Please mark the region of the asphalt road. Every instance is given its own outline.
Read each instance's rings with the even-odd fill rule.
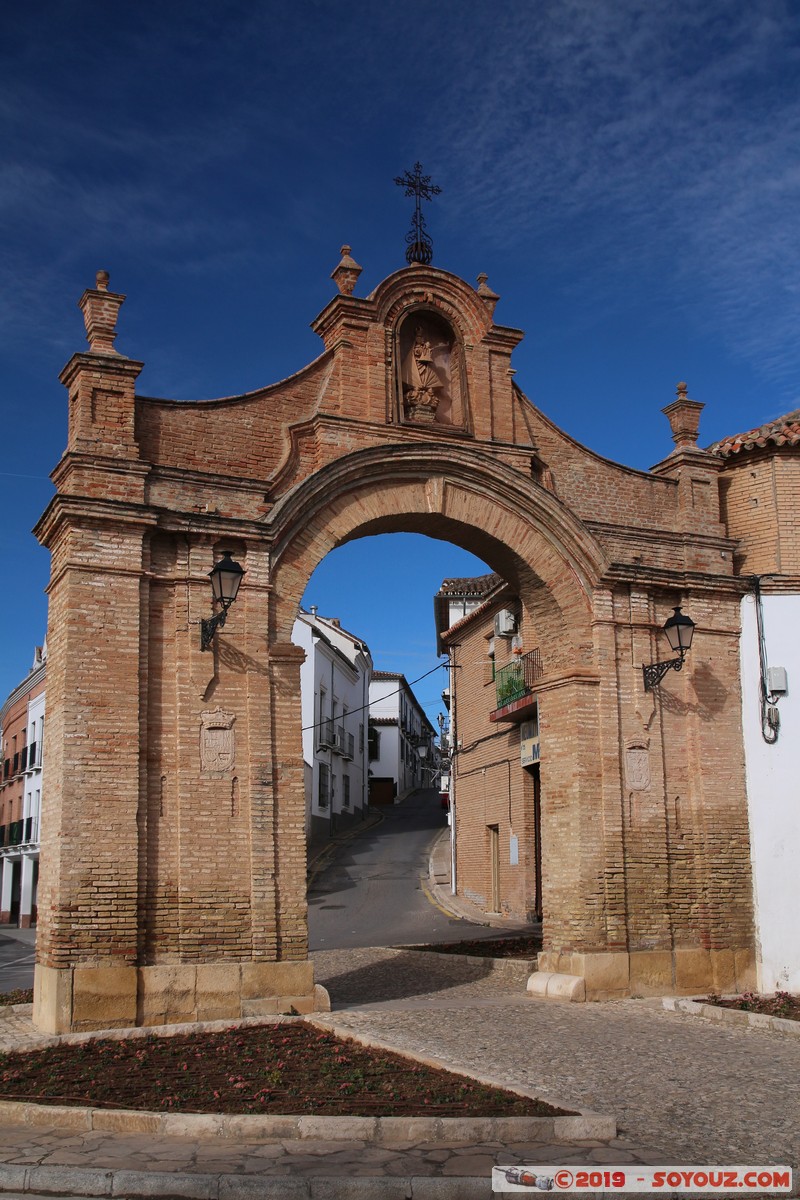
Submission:
[[[398,805],[381,807],[382,822],[362,832],[339,848],[334,859],[313,878],[308,893],[310,950],[324,950],[362,947],[408,945],[498,936],[498,930],[451,917],[435,904],[427,891],[428,861],[432,845],[446,823],[436,790],[423,790],[415,793]]]
[[[34,932],[30,930],[18,931],[14,930],[12,934],[0,933],[0,993],[33,987],[34,949],[33,940]]]
[[[381,809],[382,821],[336,848],[332,862],[313,876],[308,892],[310,949],[314,950],[447,942],[498,936],[498,930],[449,916],[436,905],[427,889],[428,861],[432,845],[446,823],[437,791],[428,790],[415,793],[401,804]],[[0,993],[33,986],[34,931],[5,930],[0,935]]]

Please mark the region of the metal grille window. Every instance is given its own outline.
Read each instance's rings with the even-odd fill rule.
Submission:
[[[330,799],[330,774],[329,767],[323,763],[318,763],[318,781],[319,785],[318,792],[318,803],[320,808],[328,808]]]

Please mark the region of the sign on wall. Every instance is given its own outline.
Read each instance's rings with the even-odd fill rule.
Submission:
[[[540,746],[538,716],[538,711],[536,716],[528,721],[522,722],[520,726],[520,765],[525,767],[534,765],[540,762]]]

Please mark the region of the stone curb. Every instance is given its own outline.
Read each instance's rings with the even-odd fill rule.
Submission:
[[[32,1010],[32,1003],[22,1003],[13,1005],[0,1005],[0,1019],[17,1015],[28,1015]]]
[[[84,1032],[49,1035],[45,1034],[38,1036],[35,1044],[24,1045],[10,1052],[22,1054],[53,1046],[78,1045],[97,1040],[130,1040],[154,1037],[171,1037],[183,1034],[214,1032],[225,1032],[250,1027],[286,1023],[307,1019],[307,1015],[284,1014],[274,1015],[265,1014],[260,1016],[221,1019],[213,1021],[187,1022],[154,1026],[141,1026],[91,1030]],[[14,1006],[21,1014],[31,1016],[32,1005]]]
[[[794,1037],[800,1037],[800,1022],[783,1018],[741,1010],[730,1009],[704,1002],[678,997],[664,997],[661,1002],[665,1010],[696,1016],[720,1023],[771,1031]]]
[[[138,1172],[127,1170],[99,1170],[54,1166],[29,1167],[0,1164],[0,1193],[70,1196],[108,1198],[151,1197],[161,1199],[179,1197],[189,1200],[491,1200],[491,1177],[364,1176],[350,1177],[321,1175],[312,1177],[261,1174],[257,1175],[151,1172]]]
[[[34,1127],[47,1127],[82,1132],[147,1134],[153,1137],[211,1138],[226,1140],[266,1141],[289,1140],[356,1141],[373,1146],[390,1146],[399,1142],[476,1143],[544,1142],[549,1144],[587,1140],[600,1141],[616,1137],[616,1122],[611,1118],[587,1112],[572,1116],[540,1117],[371,1117],[287,1115],[236,1115],[200,1113],[164,1113],[141,1110],[118,1110],[36,1104],[19,1101],[1,1101],[0,1121]]]
[[[392,949],[408,953],[416,953],[428,956],[435,955],[439,958],[466,965],[483,966],[487,968],[490,973],[499,975],[506,978],[511,982],[526,984],[531,973],[536,972],[536,959],[493,958],[488,956],[472,955],[449,953],[431,950],[421,950],[415,946],[393,946]]]

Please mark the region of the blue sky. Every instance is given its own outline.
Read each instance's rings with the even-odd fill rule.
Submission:
[[[6,617],[0,665],[0,697],[24,676],[45,627],[48,558],[29,533],[53,491],[47,479],[66,442],[66,400],[57,372],[85,342],[77,300],[101,267],[110,271],[112,289],[126,293],[116,347],[145,363],[139,389],[145,394],[190,399],[236,394],[287,376],[317,356],[322,346],[308,326],[334,292],[329,276],[344,241],[364,268],[358,295],[402,265],[411,204],[391,181],[419,159],[443,190],[427,213],[436,264],[473,282],[481,270],[501,297],[496,320],[527,332],[513,359],[520,387],[560,426],[601,454],[646,470],[672,448],[662,413],[681,378],[704,404],[702,442],[754,426],[797,406],[800,374],[800,9],[780,0],[606,0],[326,2],[187,4],[42,0],[27,6],[7,5],[0,20],[0,212],[0,375],[2,524]],[[431,594],[443,577],[481,569],[444,545],[422,551],[407,540],[386,555],[385,576],[367,596],[359,580],[379,560],[366,542],[336,552],[313,579],[313,603],[368,638],[379,666],[415,676],[435,662]]]

